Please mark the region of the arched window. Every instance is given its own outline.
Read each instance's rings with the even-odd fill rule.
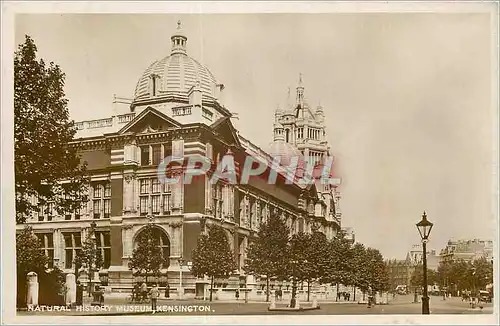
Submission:
[[[287,144],[289,141],[289,136],[290,130],[288,129],[285,130],[286,135],[285,137]]]
[[[141,230],[135,239],[134,248],[136,248],[138,243],[142,240],[147,240],[151,239],[155,245],[161,249],[163,255],[164,261],[163,268],[168,268],[170,260],[169,261],[170,255],[170,242],[167,235],[163,230],[158,227],[152,227],[150,232],[147,228]]]

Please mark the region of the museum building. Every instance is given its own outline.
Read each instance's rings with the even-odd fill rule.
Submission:
[[[186,295],[201,296],[209,281],[193,277],[189,270],[192,250],[196,247],[198,237],[210,224],[217,223],[225,228],[238,268],[229,279],[221,281],[219,286],[229,289],[242,286],[257,287],[263,280],[258,276],[245,275],[243,270],[246,249],[256,234],[260,224],[272,216],[281,216],[293,232],[319,230],[332,239],[341,229],[338,183],[323,183],[316,180],[313,184],[287,183],[288,165],[292,157],[299,157],[299,161],[318,165],[331,155],[327,140],[324,113],[322,107],[310,108],[306,101],[301,77],[293,102],[289,93],[287,102],[283,108],[276,109],[273,136],[273,140],[267,149],[261,149],[239,133],[232,124],[232,114],[220,101],[224,87],[207,68],[187,54],[187,39],[179,25],[171,39],[171,54],[152,63],[139,79],[133,99],[114,98],[115,114],[109,118],[75,123],[77,131],[74,142],[87,166],[91,180],[88,191],[89,201],[83,204],[80,210],[59,216],[50,203],[29,216],[26,223],[31,226],[42,242],[45,253],[52,258],[51,266],[56,265],[67,273],[74,272],[74,260],[88,234],[93,233],[104,263],[99,273],[100,281],[110,292],[129,292],[136,278],[128,267],[137,237],[149,223],[153,223],[166,263],[158,282],[164,286],[168,281],[171,291],[181,291]],[[158,177],[158,167],[165,158],[170,156],[186,158],[199,155],[209,158],[215,167],[226,154],[234,157],[237,173],[241,173],[246,158],[250,156],[268,165],[265,173],[259,176],[251,176],[247,184],[233,184],[221,179],[213,185],[209,180],[213,170],[204,175],[196,176],[190,184],[181,182],[165,184]],[[182,165],[170,165],[166,172],[173,174],[183,174]],[[268,184],[268,175],[274,171],[278,173],[277,183]],[[281,157],[281,165],[271,164],[276,156]]]

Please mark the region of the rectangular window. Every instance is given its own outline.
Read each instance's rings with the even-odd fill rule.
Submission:
[[[149,179],[141,179],[140,182],[140,194],[148,194],[149,192]]]
[[[51,268],[53,267],[54,257],[54,253],[53,234],[51,233],[38,233],[40,234],[36,234],[41,243],[41,249],[44,254],[44,255],[48,257],[48,261],[47,268]]]
[[[159,180],[157,179],[152,179],[152,192],[155,193],[159,193],[161,190],[161,184]]]
[[[303,137],[303,130],[304,132],[303,128],[298,128],[297,131],[297,138],[302,139]]]
[[[147,146],[143,146],[139,149],[141,149],[141,165],[150,165],[150,161],[149,154],[150,153],[149,149],[149,145]]]
[[[153,165],[158,165],[160,164],[162,159],[161,154],[161,145],[153,145],[152,147]]]
[[[160,213],[160,195],[154,195],[156,196],[151,196],[152,206],[152,213],[156,215],[159,215]]]
[[[107,182],[104,187],[104,197],[111,197],[111,183],[109,182]]]
[[[140,215],[143,216],[147,215],[148,213],[148,205],[149,199],[147,196],[143,196],[141,197],[140,198]]]
[[[165,215],[170,215],[171,205],[171,201],[170,199],[171,195],[169,194],[164,194],[163,197],[163,211]]]
[[[109,199],[105,199],[104,202],[104,218],[109,218],[111,213],[111,200]]]
[[[101,198],[102,196],[102,186],[99,184],[95,184],[93,188],[94,192],[93,193],[93,198]]]
[[[73,263],[74,259],[78,253],[79,252],[81,251],[81,234],[78,232],[73,232],[69,233],[63,233],[64,240],[65,244],[65,268],[69,269],[73,267]]]
[[[48,203],[47,208],[47,221],[51,221],[53,217],[54,211],[54,203]]]
[[[100,199],[98,200],[94,200],[93,203],[93,215],[94,219],[99,219],[101,216],[101,201]]]
[[[111,258],[110,252],[111,248],[110,243],[110,232],[108,231],[105,231],[101,232],[96,232],[96,246],[97,248],[100,252],[102,258],[103,264],[102,268],[107,270],[110,266],[110,262]]]

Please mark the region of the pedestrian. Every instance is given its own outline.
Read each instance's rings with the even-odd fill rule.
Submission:
[[[278,291],[279,291],[279,300],[281,301],[282,300],[283,292],[282,288],[280,287]]]
[[[239,298],[239,294],[240,295],[239,289],[236,289],[235,294],[236,300],[240,299]]]
[[[279,291],[278,288],[275,292],[275,298],[277,302],[279,299]]]
[[[156,284],[153,284],[153,286],[150,291],[149,293],[151,300],[152,310],[155,311],[156,309],[157,304],[157,300],[160,294],[160,292]]]
[[[79,306],[83,305],[83,286],[80,281],[77,281],[76,284],[76,305]]]
[[[141,285],[141,299],[142,301],[146,301],[147,300],[147,296],[148,292],[147,286],[145,282],[144,281]]]
[[[168,281],[165,287],[165,297],[168,298],[169,298],[169,295],[170,287],[168,283]]]

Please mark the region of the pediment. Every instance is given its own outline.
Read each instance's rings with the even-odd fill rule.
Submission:
[[[238,137],[236,129],[233,126],[229,117],[222,117],[216,121],[210,126],[212,130],[231,146],[242,147]]]
[[[141,134],[152,133],[166,130],[177,127],[181,127],[180,123],[169,117],[157,110],[151,107],[148,107],[138,115],[131,121],[120,130],[118,134],[128,133]]]

